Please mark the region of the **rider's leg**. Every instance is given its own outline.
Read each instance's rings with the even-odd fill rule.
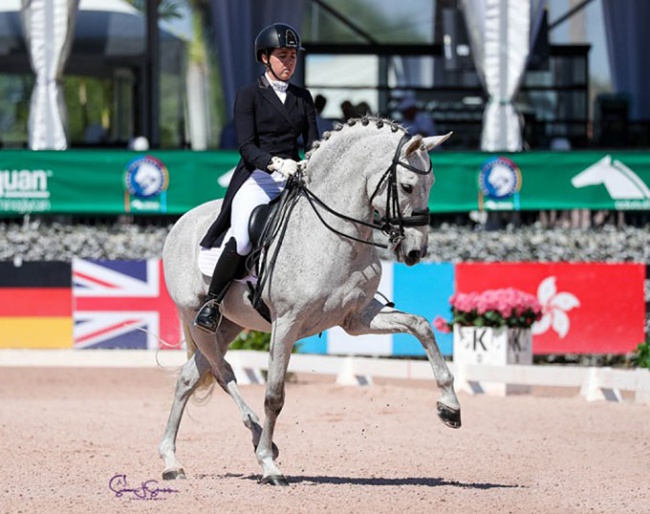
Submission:
[[[232,237],[227,241],[215,267],[209,289],[203,304],[194,320],[194,324],[199,328],[211,333],[215,333],[218,325],[219,310],[218,305],[226,294],[229,285],[247,256],[252,250],[248,228],[249,219],[252,212],[258,205],[265,204],[280,194],[284,185],[284,179],[277,172],[272,175],[261,171],[255,171],[236,193],[233,199],[231,221],[231,231]]]
[[[203,304],[194,320],[194,325],[210,333],[215,333],[217,329],[219,312],[218,305],[224,297],[229,285],[242,265],[246,257],[245,255],[240,255],[237,251],[237,244],[235,238],[231,237],[225,245],[215,267],[209,288]]]

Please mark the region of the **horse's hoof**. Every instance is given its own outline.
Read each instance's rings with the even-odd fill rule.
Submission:
[[[163,480],[167,480],[186,479],[185,471],[181,468],[177,469],[167,470],[163,472]]]
[[[440,402],[437,402],[437,409],[438,415],[442,422],[449,427],[456,429],[461,427],[461,419],[460,410],[456,410],[452,409],[445,405]]]
[[[289,486],[288,482],[284,476],[280,475],[270,475],[262,478],[261,481],[262,484],[267,484],[277,486]]]

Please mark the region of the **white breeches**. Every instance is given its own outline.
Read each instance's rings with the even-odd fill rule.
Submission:
[[[255,170],[238,191],[233,198],[231,218],[231,234],[235,238],[237,246],[237,253],[241,255],[247,255],[253,250],[249,235],[249,220],[253,210],[259,205],[268,203],[280,195],[286,185],[286,179],[278,172],[269,173],[259,170]]]

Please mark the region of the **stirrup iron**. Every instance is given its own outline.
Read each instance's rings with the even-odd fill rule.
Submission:
[[[219,319],[221,315],[219,307],[219,303],[217,298],[211,298],[204,302],[197,313],[193,321],[193,325],[206,332],[211,334],[215,334],[217,330],[219,322]],[[210,309],[214,311],[214,313],[209,313]]]

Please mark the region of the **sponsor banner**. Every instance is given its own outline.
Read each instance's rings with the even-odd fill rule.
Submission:
[[[440,152],[431,153],[436,179],[430,196],[429,207],[432,212],[452,212],[482,210],[516,210],[571,209],[650,210],[650,152],[614,151],[529,152],[503,154]]]
[[[72,265],[74,322],[74,347],[79,349],[94,348],[176,349],[182,345],[180,323],[176,308],[166,288],[160,258],[141,261],[95,261],[74,259]]]
[[[0,214],[19,214],[33,212],[57,213],[134,214],[150,214],[154,213],[181,214],[197,205],[224,196],[228,183],[227,176],[239,160],[239,152],[227,151],[211,152],[165,151],[146,153],[123,151],[68,150],[63,152],[51,151],[25,151],[5,150],[0,161]]]
[[[62,152],[51,151],[3,150],[0,162],[0,214],[13,215],[30,212],[120,214],[147,214],[156,213],[181,214],[202,203],[223,196],[239,156],[237,151],[156,151],[139,153],[123,150],[69,150]],[[527,152],[512,154],[490,154],[479,152],[454,152],[438,151],[431,154],[436,181],[431,192],[429,207],[432,212],[464,212],[480,210],[516,210],[571,209],[650,210],[650,152],[618,151]]]
[[[4,261],[0,263],[0,343],[2,348],[70,348],[72,344],[72,312],[71,267],[70,263],[60,262],[24,262],[19,265]]]
[[[461,263],[456,265],[456,290],[460,292],[479,292],[489,289],[512,287],[537,296],[543,308],[543,318],[533,326],[533,354],[543,354],[591,353],[598,354],[611,353],[618,354],[630,352],[644,340],[645,308],[644,291],[645,265],[626,263],[617,264],[599,263]]]
[[[382,262],[382,278],[379,288],[378,300],[385,303],[389,300],[395,302],[395,309],[424,316],[430,322],[439,315],[449,318],[451,314],[448,299],[453,293],[454,285],[454,265],[450,263],[423,263],[411,268],[403,264],[390,262]],[[375,334],[352,337],[338,326],[322,333],[299,341],[299,353],[309,353],[330,354],[424,356],[425,352],[420,342],[414,337],[408,334]],[[434,330],[437,342],[443,354],[451,356],[453,339],[451,334],[444,334]]]

